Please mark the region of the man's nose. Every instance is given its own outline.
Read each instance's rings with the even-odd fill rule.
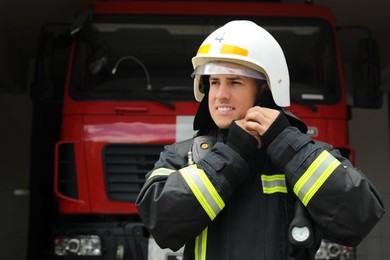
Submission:
[[[227,99],[229,98],[229,94],[228,87],[226,83],[227,82],[221,82],[217,92],[216,97],[219,99]]]

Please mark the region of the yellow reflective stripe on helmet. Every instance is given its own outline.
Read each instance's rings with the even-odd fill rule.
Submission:
[[[208,54],[209,50],[210,50],[211,44],[208,44],[201,46],[198,50],[197,54]]]
[[[199,236],[196,237],[195,242],[194,252],[195,256],[195,260],[206,260],[207,242],[207,238],[208,228],[206,227]]]
[[[174,170],[166,168],[158,168],[157,170],[156,168],[148,178],[149,179],[155,176],[169,176],[171,173],[177,171],[175,170]]]
[[[220,54],[231,54],[243,56],[248,56],[249,53],[248,50],[245,49],[237,46],[225,44],[224,43],[220,52]]]
[[[227,44],[223,44],[220,51],[220,54],[231,54],[243,56],[247,57],[249,53],[250,52],[246,49],[236,46]],[[201,46],[198,50],[197,54],[208,54],[210,50],[211,46],[211,44],[208,44]]]
[[[263,193],[266,194],[271,194],[279,192],[282,193],[287,193],[287,190],[285,176],[284,174],[277,174],[275,175],[261,175],[262,184],[263,188]]]
[[[212,221],[220,211],[224,208],[225,204],[220,196],[203,170],[198,169],[196,165],[191,165],[180,170],[180,172],[193,193],[203,208],[210,218]]]
[[[316,158],[306,171],[297,182],[294,187],[294,193],[301,199],[302,203],[306,206],[312,198],[322,185],[333,172],[341,163],[335,158],[327,151],[325,150]]]

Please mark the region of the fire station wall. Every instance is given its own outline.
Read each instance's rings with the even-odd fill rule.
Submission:
[[[386,208],[389,209],[390,205],[390,163],[389,116],[389,94],[384,96],[382,109],[376,110],[352,108],[352,119],[349,123],[350,141],[350,145],[354,147],[356,152],[355,157],[356,166],[362,170],[374,184],[381,194]],[[385,214],[384,218],[380,222],[370,233],[368,237],[364,239],[357,249],[358,260],[379,260],[390,259],[390,218],[389,214]]]
[[[31,111],[32,107],[31,102],[26,94],[17,95],[5,94],[0,94],[0,119],[1,123],[0,132],[1,139],[0,160],[0,203],[1,207],[0,222],[0,259],[4,259],[25,260],[27,253],[27,244],[29,205],[29,198],[28,185],[29,187],[30,147]]]

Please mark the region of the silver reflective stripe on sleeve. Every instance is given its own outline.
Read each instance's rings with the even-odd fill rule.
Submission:
[[[175,170],[174,170],[166,168],[157,168],[159,169],[155,169],[148,178],[149,179],[155,176],[169,176],[171,173],[177,171]]]
[[[207,236],[208,228],[206,227],[199,236],[196,237],[195,242],[194,252],[195,256],[195,260],[206,260],[207,242]]]
[[[274,175],[261,175],[262,184],[263,188],[263,193],[266,194],[271,194],[279,192],[280,193],[287,193],[287,189],[286,185],[285,176],[284,174],[278,174]]]
[[[333,172],[341,163],[328,152],[329,151],[324,150],[312,163],[305,172],[300,178],[295,185],[293,189],[295,194],[299,197],[303,204],[306,206],[314,195]]]
[[[195,165],[191,165],[180,170],[180,172],[193,193],[211,220],[213,220],[220,211],[224,208],[225,204],[221,197],[203,170],[198,168],[196,164]]]

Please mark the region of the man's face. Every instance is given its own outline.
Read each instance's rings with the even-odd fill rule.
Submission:
[[[214,121],[219,128],[228,128],[232,121],[244,118],[248,109],[253,107],[258,92],[258,88],[255,79],[246,76],[228,75],[211,75],[209,80],[210,86],[208,103],[211,116]]]

